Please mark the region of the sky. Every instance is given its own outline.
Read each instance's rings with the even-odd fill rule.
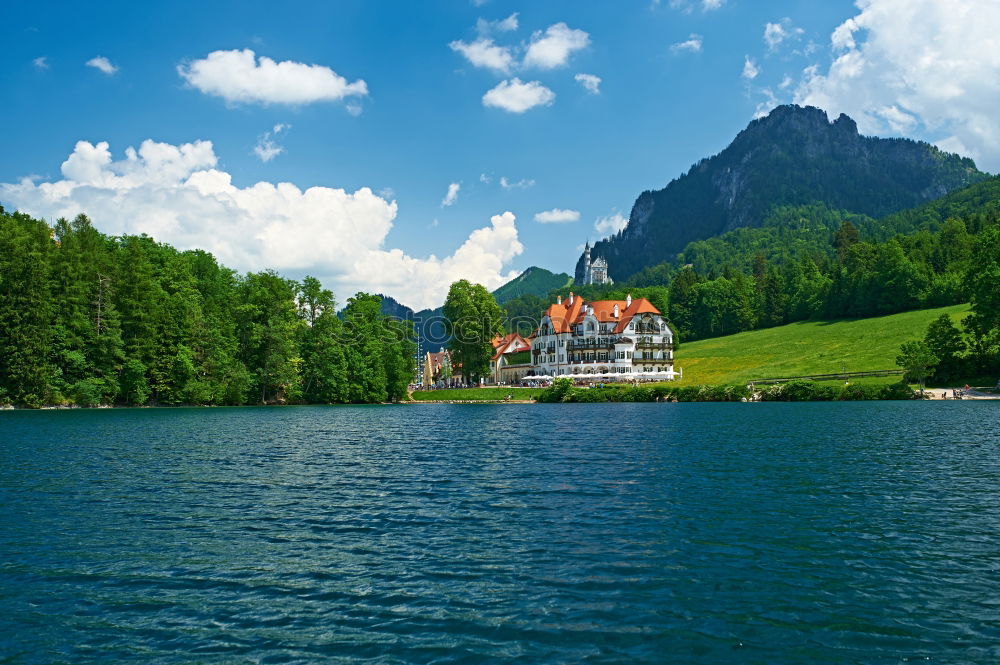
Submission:
[[[782,103],[801,103],[852,116],[866,135],[915,137],[974,158],[983,170],[1000,172],[1000,3],[995,0],[621,0],[616,2],[469,0],[422,2],[332,0],[320,2],[2,3],[6,53],[1,61],[0,205],[49,219],[86,213],[105,234],[144,233],[182,249],[204,248],[240,272],[272,269],[294,278],[315,274],[343,301],[358,290],[385,293],[416,309],[440,305],[450,283],[463,277],[496,288],[530,265],[571,273],[583,244],[622,229],[635,198],[644,190],[661,188],[700,159],[721,151],[748,122]]]

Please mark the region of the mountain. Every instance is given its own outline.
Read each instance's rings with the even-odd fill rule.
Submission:
[[[702,160],[661,190],[643,192],[634,203],[626,229],[594,245],[591,256],[608,260],[610,276],[619,281],[648,266],[672,259],[690,242],[710,238],[736,229],[761,226],[773,209],[780,206],[796,206],[820,203],[830,208],[877,218],[942,197],[950,192],[988,178],[970,159],[943,152],[926,142],[861,136],[854,121],[843,113],[831,123],[823,109],[790,105],[776,107],[768,116],[753,121],[719,154]],[[575,280],[583,281],[583,256],[576,265]]]
[[[540,297],[546,297],[552,291],[557,290],[571,284],[572,278],[566,273],[554,273],[548,270],[534,266],[528,268],[517,277],[492,292],[497,301],[501,305],[510,300],[525,295],[534,295]]]
[[[381,313],[395,318],[413,321],[417,335],[420,352],[435,352],[441,350],[447,342],[443,313],[443,307],[415,311],[386,295],[382,295]],[[533,295],[544,298],[552,291],[565,287],[573,281],[567,273],[555,273],[539,267],[530,267],[521,274],[492,292],[499,305],[524,295]]]
[[[414,311],[410,308],[400,303],[390,296],[382,294],[378,294],[382,300],[381,305],[381,313],[398,319],[413,320],[414,316]]]

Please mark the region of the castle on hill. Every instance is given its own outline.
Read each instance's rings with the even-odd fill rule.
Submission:
[[[602,257],[591,259],[591,248],[588,241],[586,244],[583,260],[584,264],[584,285],[593,284],[613,284],[613,280],[609,277],[607,261]]]

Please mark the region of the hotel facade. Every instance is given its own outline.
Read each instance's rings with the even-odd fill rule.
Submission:
[[[624,300],[605,300],[589,302],[571,292],[565,302],[561,297],[546,309],[531,343],[532,369],[535,376],[564,376],[585,378],[589,375],[617,376],[624,379],[674,378],[674,335],[662,313],[645,298],[632,299],[630,295]]]

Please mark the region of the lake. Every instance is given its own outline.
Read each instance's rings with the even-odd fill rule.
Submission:
[[[0,662],[5,663],[901,663],[988,663],[1000,661],[1000,404],[982,402],[866,402],[862,403],[738,404],[450,405],[0,412]]]

